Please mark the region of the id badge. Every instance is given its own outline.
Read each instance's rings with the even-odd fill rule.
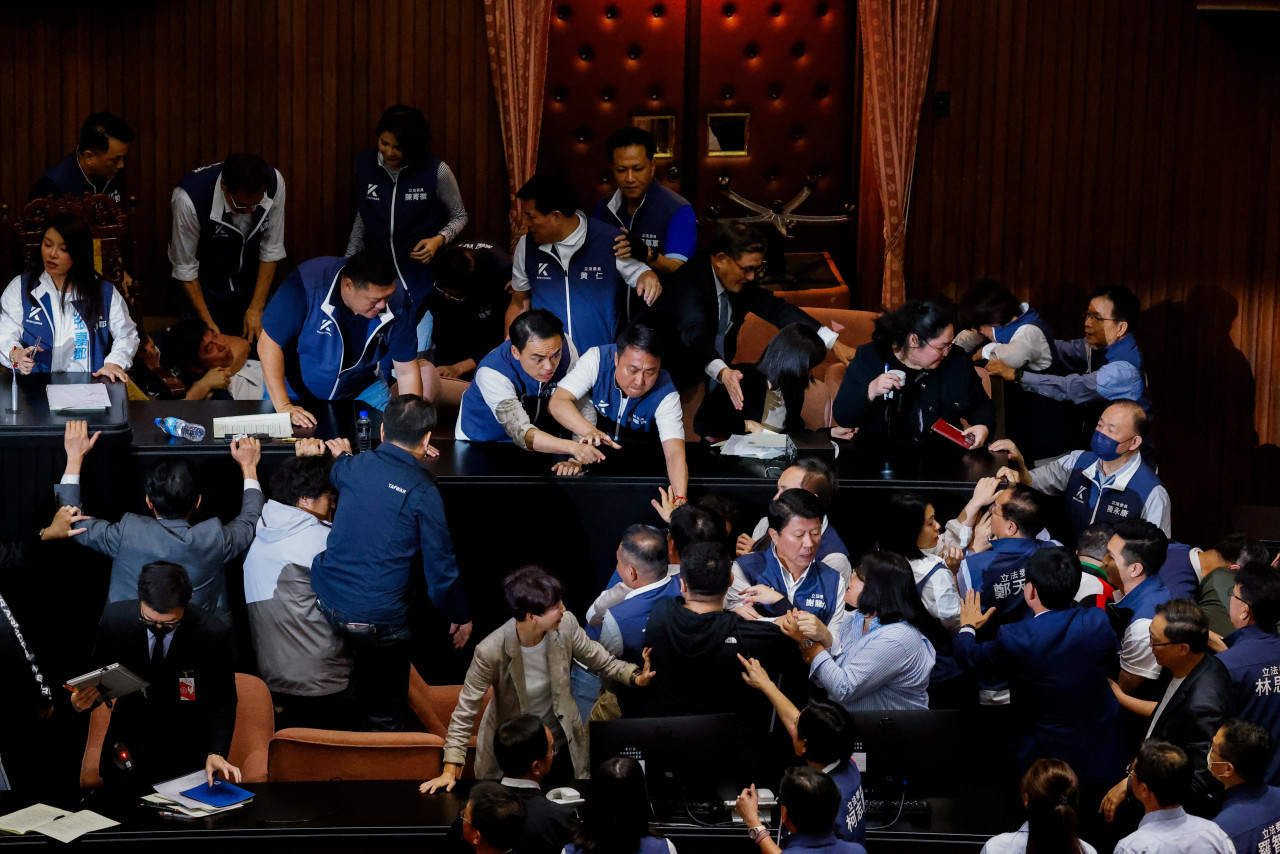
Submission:
[[[179,701],[196,701],[196,696],[195,679],[193,674],[189,671],[185,671],[178,678]]]

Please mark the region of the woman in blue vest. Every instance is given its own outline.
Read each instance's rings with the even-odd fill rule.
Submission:
[[[113,285],[99,276],[93,264],[93,239],[88,224],[74,214],[67,213],[52,217],[43,237],[38,262],[8,284],[0,300],[0,362],[25,374],[36,372],[85,372],[114,381],[125,382],[140,341],[124,300],[117,294]]]
[[[385,111],[375,128],[376,147],[358,153],[355,160],[357,210],[345,255],[350,256],[367,246],[389,249],[393,254],[399,280],[407,289],[414,307],[415,320],[420,322],[426,311],[425,298],[434,286],[431,262],[442,247],[456,238],[469,221],[456,180],[448,165],[430,154],[431,132],[425,116],[416,108],[396,104]],[[425,347],[420,335],[420,351]]]
[[[564,848],[566,854],[589,854],[593,852],[611,852],[615,854],[676,854],[676,848],[669,840],[655,835],[651,822],[652,812],[645,782],[644,771],[637,760],[627,757],[615,757],[602,762],[590,779],[581,813],[582,820],[572,843]]]
[[[727,386],[720,383],[709,393],[695,416],[694,429],[700,436],[724,438],[732,435],[767,431],[785,433],[804,429],[803,410],[806,391],[813,380],[812,372],[826,357],[827,347],[814,330],[800,323],[794,323],[783,328],[771,339],[757,364],[742,363],[731,366],[743,375],[739,382],[744,400],[741,408],[734,407]]]

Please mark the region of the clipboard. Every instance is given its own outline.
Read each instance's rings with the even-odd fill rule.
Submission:
[[[71,690],[76,691],[91,687],[97,687],[103,700],[113,700],[148,688],[150,683],[121,664],[116,663],[68,680],[64,686]]]

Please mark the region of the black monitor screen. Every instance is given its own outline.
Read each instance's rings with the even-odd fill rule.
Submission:
[[[590,722],[590,759],[593,769],[610,757],[621,756],[637,759],[643,765],[651,799],[656,802],[691,801],[714,803],[734,798],[737,772],[734,761],[734,715],[723,714],[670,717],[633,718]]]
[[[894,711],[861,711],[852,713],[856,736],[855,758],[863,772],[864,785],[879,796],[895,797],[905,783],[911,797],[920,798],[947,796],[956,792],[957,769],[982,768],[985,764],[975,748],[982,741],[974,737],[973,720],[962,712],[949,710]]]

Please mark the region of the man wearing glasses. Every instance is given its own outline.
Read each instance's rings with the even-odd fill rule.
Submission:
[[[735,408],[742,409],[741,373],[730,367],[736,353],[738,334],[746,317],[752,313],[780,329],[789,324],[800,323],[816,331],[826,345],[846,364],[853,357],[853,349],[839,342],[836,333],[801,310],[757,286],[763,271],[767,242],[763,234],[753,226],[732,220],[720,223],[705,250],[699,252],[672,275],[666,296],[656,309],[667,318],[677,336],[669,342],[674,351],[668,361],[677,388],[684,392],[705,380],[725,383]]]
[[[233,666],[231,629],[190,601],[193,587],[184,567],[159,560],[143,567],[138,581],[137,598],[109,604],[101,617],[92,661],[94,668],[119,663],[150,683],[147,689],[112,701],[112,716],[103,742],[100,769],[104,781],[143,788],[203,766],[210,785],[217,774],[238,784],[241,771],[226,760],[234,732],[237,698]],[[71,693],[71,704],[79,711],[87,711],[102,702],[95,686]]]
[[[1248,563],[1234,574],[1236,583],[1230,595],[1229,610],[1231,621],[1237,630],[1224,639],[1228,648],[1219,652],[1218,658],[1229,672],[1233,686],[1232,711],[1245,719],[1261,726],[1274,738],[1280,735],[1280,636],[1276,633],[1280,618],[1280,571],[1264,563]],[[1270,787],[1280,783],[1280,753],[1272,752],[1268,757],[1265,780]]]
[[[261,319],[279,260],[283,257],[285,183],[282,174],[254,154],[236,153],[219,163],[199,168],[185,176],[171,195],[173,222],[168,254],[173,266],[172,277],[182,284],[189,304],[184,314],[202,319],[216,333],[223,332],[256,341],[262,330]]]

